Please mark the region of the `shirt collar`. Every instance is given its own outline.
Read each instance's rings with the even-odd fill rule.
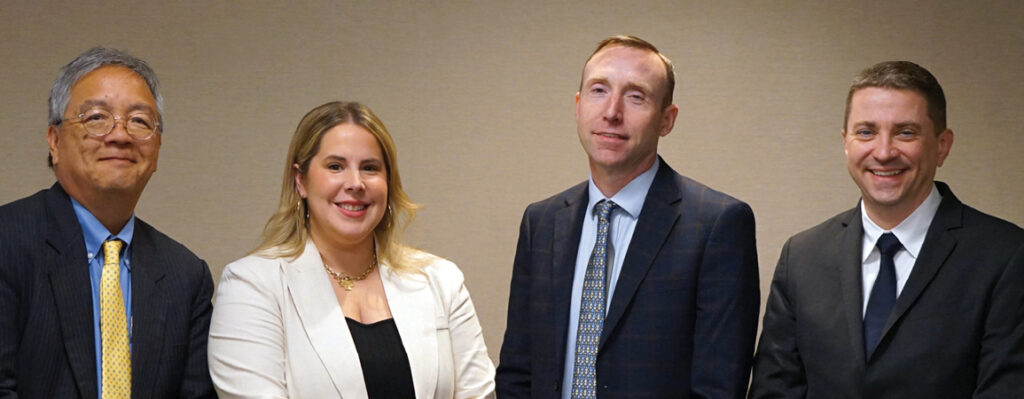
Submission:
[[[942,197],[933,184],[930,194],[920,206],[898,225],[891,230],[910,255],[916,259],[922,246],[929,227],[940,205]],[[866,260],[875,248],[877,240],[885,231],[871,220],[867,215],[861,199],[861,213],[864,235],[862,258],[862,262]]]
[[[133,213],[129,220],[119,233],[115,234],[111,234],[103,224],[87,209],[75,199],[71,198],[72,205],[78,221],[82,229],[87,252],[89,256],[90,261],[101,252],[100,248],[103,242],[109,239],[119,239],[125,243],[123,252],[126,257],[127,255],[133,236],[134,230],[135,217]],[[130,267],[130,263],[125,257],[125,264]]]
[[[651,167],[640,175],[636,177],[620,190],[610,199],[622,210],[628,214],[631,218],[636,219],[639,215],[648,192],[652,184],[660,165],[660,160],[657,158]],[[589,196],[588,209],[591,213],[598,202],[606,198],[597,187],[593,180],[592,174],[589,180]]]

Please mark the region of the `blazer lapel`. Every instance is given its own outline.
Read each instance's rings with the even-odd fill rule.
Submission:
[[[367,397],[365,384],[357,352],[342,311],[332,290],[331,283],[322,268],[323,263],[316,246],[308,239],[304,252],[293,262],[285,266],[285,271],[289,293],[305,331],[311,343],[341,396],[347,399]]]
[[[843,222],[841,231],[837,231],[837,240],[829,240],[830,247],[822,254],[836,254],[836,266],[840,277],[841,291],[843,310],[846,315],[848,331],[850,354],[858,368],[862,368],[867,361],[864,349],[863,324],[863,280],[862,271],[863,267],[862,256],[863,227],[859,206],[847,211]]]
[[[48,229],[46,241],[52,251],[46,255],[49,269],[49,280],[52,290],[59,322],[70,367],[77,386],[83,397],[96,397],[98,393],[91,285],[83,235],[73,211],[70,199],[58,184],[54,184],[45,197],[48,220]]]
[[[153,392],[145,389],[156,386],[156,376],[161,374],[161,360],[163,351],[170,349],[164,347],[163,335],[167,303],[166,294],[160,284],[165,275],[165,267],[173,267],[164,264],[156,252],[156,248],[152,246],[151,232],[146,224],[137,219],[132,246],[131,264],[132,304],[131,350],[133,383],[133,397],[152,397]]]
[[[683,187],[678,175],[665,163],[659,159],[661,165],[647,195],[631,239],[608,311],[606,316],[598,350],[604,345],[617,326],[640,284],[644,279],[676,222],[679,217],[678,207],[673,205],[682,200]]]
[[[956,239],[947,231],[962,227],[963,205],[943,183],[939,185],[943,199],[929,228],[918,257],[903,290],[897,300],[884,328],[879,343],[880,347],[890,329],[906,312],[920,296],[957,245]]]
[[[417,397],[424,398],[433,397],[437,383],[438,356],[437,327],[447,328],[447,318],[443,319],[445,325],[437,326],[439,312],[436,312],[433,292],[425,275],[408,273],[399,275],[385,264],[381,264],[380,274],[388,304],[405,350],[408,356],[411,373]]]
[[[583,222],[587,209],[588,200],[587,182],[576,186],[569,194],[564,197],[564,207],[555,212],[555,216],[551,243],[552,247],[550,286],[551,304],[549,315],[550,319],[548,325],[555,329],[554,333],[544,335],[556,340],[545,347],[555,348],[559,356],[555,356],[559,371],[564,367],[564,357],[569,319],[572,288],[580,237]]]

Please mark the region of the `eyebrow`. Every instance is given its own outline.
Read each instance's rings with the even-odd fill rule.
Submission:
[[[344,156],[336,155],[332,154],[325,157],[325,161],[339,161],[343,162],[348,160]],[[360,164],[371,163],[383,163],[383,160],[376,158],[369,158],[361,161]]]
[[[646,87],[645,85],[631,81],[627,81],[624,87],[624,91],[635,90],[639,91],[647,95],[651,95],[653,92],[653,88]],[[598,76],[593,76],[584,82],[584,86],[587,87],[597,84],[612,85],[607,78],[603,76],[597,75]]]
[[[103,100],[89,99],[83,101],[79,108],[79,113],[92,108],[110,108],[110,104]],[[135,103],[130,105],[127,111],[128,113],[141,110],[154,114],[156,114],[154,108],[147,104],[143,103]]]

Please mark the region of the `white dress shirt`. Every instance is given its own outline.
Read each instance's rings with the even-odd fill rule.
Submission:
[[[869,297],[880,268],[880,252],[876,246],[877,241],[883,233],[892,232],[902,244],[902,248],[894,255],[894,261],[897,284],[897,298],[902,291],[914,266],[924,241],[928,229],[939,207],[942,197],[933,184],[930,194],[917,209],[890,231],[885,231],[870,219],[864,209],[863,200],[860,206],[864,233],[862,244],[862,277],[863,291],[862,318],[866,311]]]

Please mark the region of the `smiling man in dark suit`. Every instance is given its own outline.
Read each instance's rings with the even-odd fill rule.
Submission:
[[[506,329],[497,375],[497,393],[500,398],[602,398],[675,397],[742,398],[747,386],[759,307],[759,290],[753,213],[748,205],[676,173],[657,154],[658,139],[671,132],[679,109],[672,102],[674,74],[672,63],[650,43],[634,37],[618,36],[603,40],[585,65],[575,105],[579,139],[589,159],[591,179],[527,208],[523,217],[513,271]]]
[[[215,397],[207,368],[206,345],[211,310],[212,280],[206,264],[181,245],[134,216],[134,209],[150,176],[155,172],[162,135],[162,100],[155,74],[144,62],[120,51],[97,47],[84,53],[64,67],[51,91],[48,132],[50,162],[58,183],[31,196],[0,207],[0,397],[53,398],[168,398]]]
[[[848,91],[846,117],[842,133],[849,172],[863,195],[859,205],[789,239],[783,248],[772,283],[754,369],[750,398],[1024,398],[1024,229],[962,204],[946,184],[934,181],[936,170],[947,158],[953,142],[953,132],[946,127],[946,102],[941,86],[930,72],[908,61],[883,62],[861,72]]]

